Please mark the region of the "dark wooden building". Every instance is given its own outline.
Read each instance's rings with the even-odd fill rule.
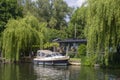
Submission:
[[[82,44],[87,44],[87,40],[85,39],[67,39],[63,40],[59,39],[54,39],[53,42],[56,42],[60,44],[58,45],[60,45],[58,49],[55,49],[58,51],[62,53],[72,52],[77,53],[78,47],[79,46]]]

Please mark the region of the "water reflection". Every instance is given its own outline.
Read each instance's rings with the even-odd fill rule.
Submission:
[[[10,65],[0,65],[0,80],[19,80],[19,69],[17,65],[16,66]],[[13,76],[15,77],[10,77]]]
[[[36,80],[37,78],[36,74],[35,76],[34,74],[33,70],[34,72],[32,65],[30,64],[0,64],[0,80]]]
[[[43,66],[45,67],[36,65],[34,66],[34,70],[37,76],[37,80],[69,80],[69,74],[70,74],[67,66]]]
[[[30,64],[0,64],[0,80],[120,80],[120,69],[105,69],[89,67],[81,66],[42,66]]]
[[[108,69],[108,70],[97,68],[89,67],[81,66],[83,67],[77,66],[67,66],[69,67],[65,66],[64,67],[62,66],[40,66],[36,65],[35,67],[34,65],[34,70],[37,76],[37,80],[120,80],[119,78],[120,70],[112,70]]]

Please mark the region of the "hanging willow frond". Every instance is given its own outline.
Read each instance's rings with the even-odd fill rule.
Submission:
[[[36,18],[32,16],[28,17],[28,16],[22,19],[16,20],[10,20],[6,26],[7,27],[3,33],[3,37],[2,46],[3,57],[12,61],[18,61],[19,59],[20,54],[19,54],[21,49],[22,50],[23,50],[27,48],[32,47],[33,44],[41,45],[43,41],[44,37],[44,35],[43,31],[40,31],[40,29],[43,30],[40,28],[41,26],[42,25],[37,25],[39,24],[37,20],[38,19],[34,19]],[[44,28],[46,27],[45,25]],[[43,24],[42,26],[43,27]]]
[[[85,32],[87,37],[88,44],[87,45],[87,51],[89,51],[89,53],[94,54],[92,53],[101,54],[101,52],[104,52],[103,57],[104,55],[104,59],[105,59],[103,63],[105,63],[105,65],[108,65],[110,55],[114,52],[118,44],[120,44],[120,39],[119,35],[120,29],[120,9],[119,4],[120,6],[120,0],[88,0],[88,6],[87,4],[88,9],[87,14],[87,25],[85,30],[87,31]],[[112,50],[110,53],[110,48],[112,48]],[[99,55],[98,57],[100,57]],[[113,57],[112,55],[111,57]]]

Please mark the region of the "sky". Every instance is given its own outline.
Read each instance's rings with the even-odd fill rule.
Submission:
[[[79,7],[81,6],[84,1],[85,3],[85,0],[63,0],[66,1],[69,6],[72,7],[76,7],[74,8]],[[31,1],[35,1],[37,0],[33,0]]]
[[[67,2],[70,7],[80,7],[81,6],[84,1],[85,3],[85,0],[63,0]]]

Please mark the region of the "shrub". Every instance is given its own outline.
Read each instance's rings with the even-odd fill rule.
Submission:
[[[78,52],[75,57],[77,58],[81,58],[82,56],[86,56],[86,45],[85,44],[81,44],[78,48]]]
[[[75,57],[75,53],[69,52],[68,55],[70,58],[74,58]]]

